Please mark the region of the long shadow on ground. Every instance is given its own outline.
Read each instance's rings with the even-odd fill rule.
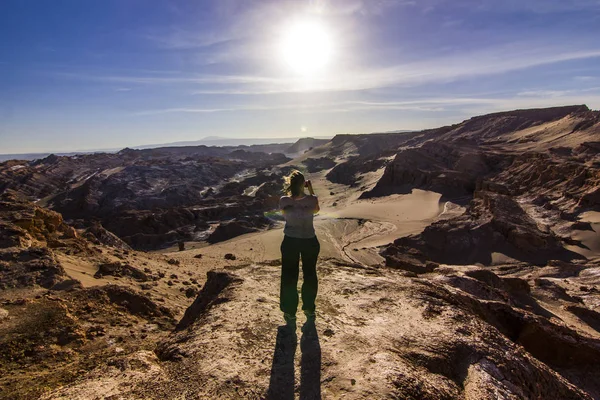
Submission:
[[[295,331],[286,326],[279,326],[276,341],[273,358],[271,373],[270,382],[266,398],[274,400],[283,400],[294,399],[294,389],[295,385],[294,372],[294,359],[297,346],[297,337]]]
[[[302,329],[303,333],[300,344],[302,353],[301,364],[300,400],[321,400],[321,350],[317,331],[314,322],[307,322]]]

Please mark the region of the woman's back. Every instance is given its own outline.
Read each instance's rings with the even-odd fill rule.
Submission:
[[[314,213],[317,208],[318,202],[317,197],[312,195],[307,195],[302,197],[296,198],[288,196],[281,197],[279,206],[283,211],[283,215],[285,219],[286,223],[284,230],[284,235],[297,238],[311,238],[315,236],[315,233],[313,223]]]
[[[299,301],[297,288],[300,258],[302,261],[303,281],[302,288],[302,308],[307,317],[307,323],[314,323],[315,315],[315,301],[318,289],[318,279],[316,271],[316,265],[320,248],[320,244],[315,234],[313,223],[314,214],[320,210],[318,200],[314,193],[310,180],[306,180],[300,171],[294,170],[285,180],[284,192],[291,195],[281,197],[279,204],[286,222],[284,230],[284,238],[281,244],[282,266],[280,293],[280,308],[283,312],[286,325],[295,330],[296,324],[296,313]],[[308,189],[310,195],[304,195],[304,188]]]

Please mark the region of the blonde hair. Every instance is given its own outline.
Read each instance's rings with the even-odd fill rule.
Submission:
[[[284,183],[283,192],[292,196],[299,196],[302,192],[303,185],[305,181],[304,175],[298,170],[293,170],[289,176],[284,177]]]

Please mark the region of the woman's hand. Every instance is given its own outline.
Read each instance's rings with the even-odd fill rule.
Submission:
[[[314,192],[311,181],[310,180],[306,180],[308,181],[305,181],[305,186],[308,190],[311,195],[314,195]]]

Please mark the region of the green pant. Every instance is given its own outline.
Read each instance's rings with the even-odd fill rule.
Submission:
[[[303,279],[302,290],[303,311],[315,312],[315,303],[318,287],[318,281],[316,271],[316,264],[320,248],[320,243],[316,237],[304,239],[285,236],[281,245],[282,261],[282,269],[280,293],[280,309],[285,313],[295,315],[297,310],[299,298],[298,299],[297,285],[299,273],[299,265],[300,257],[302,260]]]

